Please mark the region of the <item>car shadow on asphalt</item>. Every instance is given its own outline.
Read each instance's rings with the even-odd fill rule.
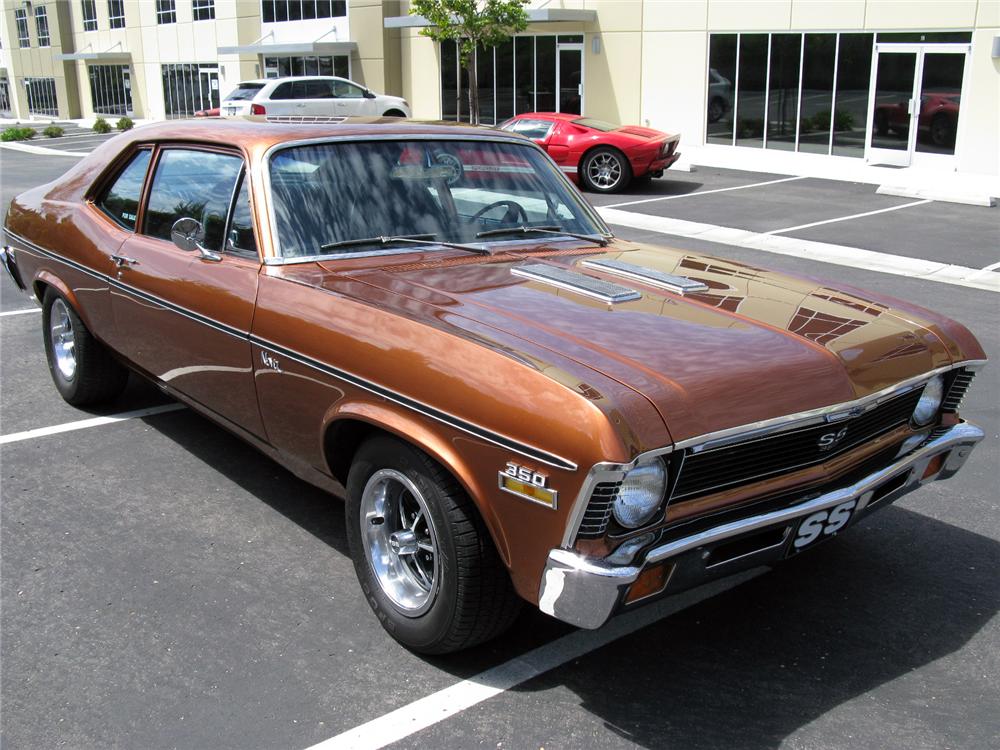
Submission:
[[[704,186],[703,182],[672,179],[666,177],[645,181],[633,182],[628,188],[620,192],[611,194],[599,194],[591,192],[584,192],[583,194],[593,205],[606,205],[633,200],[652,198],[687,195],[698,191]]]
[[[867,696],[873,725],[888,713],[925,714],[940,738],[961,732],[961,746],[988,747],[996,718],[975,715],[976,711],[991,713],[982,700],[989,679],[981,672],[961,684],[942,683],[941,672],[911,673],[960,649],[982,629],[1000,609],[1000,588],[995,580],[1000,547],[996,541],[899,507],[891,507],[829,544],[588,655],[576,662],[515,689],[529,693],[567,687],[579,696],[583,708],[600,718],[608,729],[628,741],[648,748],[778,748],[788,737],[838,706],[879,688],[877,696]],[[870,733],[864,726],[851,726],[855,740]],[[936,725],[951,720],[954,728]]]

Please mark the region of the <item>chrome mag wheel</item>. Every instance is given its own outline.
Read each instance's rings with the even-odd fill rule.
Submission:
[[[364,487],[360,504],[360,519],[365,555],[383,592],[397,610],[408,617],[418,617],[430,608],[438,592],[441,576],[437,533],[424,496],[408,477],[395,469],[380,469],[371,476]]]
[[[51,305],[49,332],[53,355],[59,372],[67,381],[72,380],[76,373],[77,363],[75,344],[75,333],[68,309],[65,303],[62,299],[57,298]]]
[[[610,153],[600,153],[590,159],[587,167],[589,180],[600,189],[607,190],[614,188],[621,181],[623,172],[621,161],[618,157]]]

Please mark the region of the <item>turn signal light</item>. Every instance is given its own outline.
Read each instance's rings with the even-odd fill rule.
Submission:
[[[666,563],[661,563],[645,568],[630,588],[625,598],[625,603],[629,604],[662,592],[667,585],[673,566]]]
[[[552,489],[527,482],[523,482],[502,472],[499,475],[499,487],[503,490],[554,509],[557,507],[557,491]]]
[[[251,104],[251,115],[266,115],[266,110],[264,106],[259,104]]]

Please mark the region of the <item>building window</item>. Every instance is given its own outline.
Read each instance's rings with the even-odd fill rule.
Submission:
[[[47,14],[47,10],[44,6],[40,6],[35,9],[36,30],[39,47],[48,47],[51,45]]]
[[[176,23],[176,5],[175,0],[156,0],[156,8],[157,24],[169,24]]]
[[[191,117],[198,111],[219,107],[220,102],[219,91],[219,70],[217,64],[180,63],[161,65],[163,91],[165,104],[165,114],[167,118]]]
[[[872,56],[873,33],[786,33],[752,34],[712,34],[710,38],[707,89],[706,142],[719,144],[860,157],[864,155]]]
[[[17,28],[19,48],[25,48],[30,46],[29,28],[27,18],[27,11],[23,8],[15,8],[15,16]]]
[[[96,0],[82,0],[81,4],[82,8],[83,26],[83,31],[96,31],[98,27],[96,5]]]
[[[125,28],[125,15],[124,0],[108,0],[108,6],[110,29]]]
[[[349,56],[286,56],[282,57],[268,56],[264,58],[265,78],[271,78],[294,76],[309,76],[313,75],[328,76],[350,77]]]
[[[91,93],[91,99],[95,114],[116,116],[120,117],[132,114],[131,76],[128,65],[89,65],[88,71]]]
[[[46,116],[54,118],[58,116],[58,109],[55,80],[54,78],[25,78],[24,81],[28,103],[28,109],[31,114]]]
[[[267,23],[325,18],[343,17],[347,15],[347,0],[262,0],[261,6],[263,22]]]
[[[556,111],[581,114],[580,85],[582,78],[582,51],[579,47],[569,48],[561,45],[582,45],[583,35],[538,35],[514,37],[495,47],[479,47],[474,54],[479,92],[480,124],[496,124],[520,112],[543,111]],[[468,75],[460,66],[456,42],[443,42],[441,46],[441,71],[442,117],[446,120],[468,120]]]
[[[0,79],[0,114],[9,117],[12,113],[12,109],[11,100],[8,82],[6,79]]]
[[[215,0],[193,0],[192,7],[194,21],[210,20],[215,19]]]

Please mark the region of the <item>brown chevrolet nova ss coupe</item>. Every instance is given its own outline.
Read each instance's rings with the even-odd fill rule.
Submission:
[[[563,621],[594,629],[614,614],[734,571],[791,558],[924,483],[955,475],[984,433],[959,418],[956,410],[985,353],[966,327],[909,303],[699,254],[617,240],[538,146],[511,134],[452,126],[366,122],[325,125],[190,121],[139,128],[108,141],[58,180],[22,194],[9,208],[3,261],[14,280],[43,305],[43,338],[54,383],[67,402],[80,405],[115,399],[132,369],[303,477],[346,495],[346,525],[359,582],[382,625],[400,642],[417,651],[439,653],[465,648],[503,632],[525,599]]]

